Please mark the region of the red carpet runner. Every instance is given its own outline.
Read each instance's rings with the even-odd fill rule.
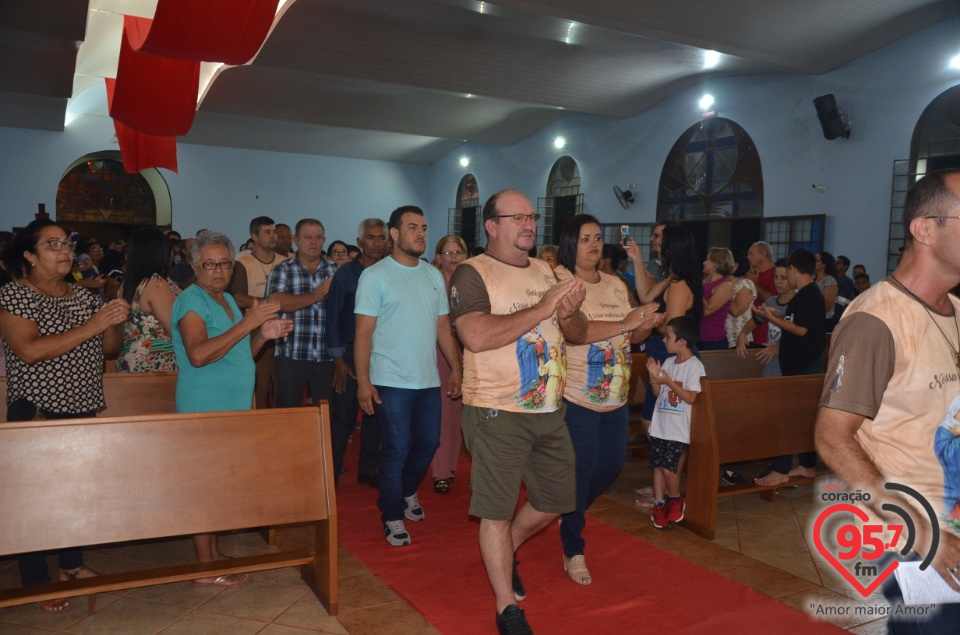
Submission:
[[[840,629],[812,619],[741,584],[665,552],[593,518],[588,518],[585,534],[587,562],[595,582],[589,586],[576,586],[563,571],[558,529],[555,524],[523,546],[519,554],[521,574],[528,598],[519,603],[536,634],[585,633],[589,635],[647,633],[731,634],[772,633],[843,633]],[[461,457],[457,476],[447,496],[435,494],[429,473],[419,491],[426,518],[420,522],[405,521],[413,545],[393,548],[384,539],[376,505],[377,491],[356,483],[357,438],[347,451],[346,470],[338,490],[339,538],[341,543],[444,635],[496,634],[494,600],[483,569],[478,546],[478,522],[468,516],[470,462]]]

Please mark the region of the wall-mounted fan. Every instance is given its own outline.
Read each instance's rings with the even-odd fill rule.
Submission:
[[[634,195],[630,189],[624,190],[617,185],[613,186],[613,190],[618,201],[624,210],[629,209],[630,205],[635,201]]]

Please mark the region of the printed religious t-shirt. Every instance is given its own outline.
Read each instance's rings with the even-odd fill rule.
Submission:
[[[931,504],[943,528],[960,536],[960,438],[950,429],[960,424],[955,418],[960,390],[959,370],[952,350],[960,316],[960,300],[950,295],[955,315],[941,316],[927,309],[887,279],[857,297],[847,309],[833,335],[821,406],[866,416],[855,438],[887,482],[899,483],[915,489]],[[927,515],[918,504],[913,504],[921,518]],[[880,523],[871,513],[871,522]]]
[[[631,361],[629,333],[590,344],[567,346],[567,378],[564,396],[568,401],[593,410],[603,412],[616,409],[626,403],[631,373]],[[590,321],[620,322],[631,310],[627,289],[619,278],[600,272],[600,281],[596,283],[583,282],[587,293],[580,309]],[[573,277],[573,273],[561,266],[554,271],[561,281]]]
[[[555,313],[507,346],[477,353],[464,350],[462,392],[464,404],[484,408],[499,409],[512,412],[551,412],[559,409],[566,380],[566,351]],[[473,312],[507,315],[536,305],[557,280],[546,262],[530,258],[526,266],[513,266],[500,261],[486,253],[466,261],[457,268],[451,280],[450,297],[451,316],[455,323],[458,318]]]

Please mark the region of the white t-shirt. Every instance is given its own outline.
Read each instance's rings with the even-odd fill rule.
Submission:
[[[651,424],[650,435],[661,439],[690,443],[690,426],[693,406],[684,402],[680,397],[665,385],[661,384],[661,390],[658,397]],[[664,361],[662,371],[671,377],[683,388],[697,393],[701,391],[700,378],[705,375],[705,369],[700,360],[693,357],[678,365],[675,354]]]

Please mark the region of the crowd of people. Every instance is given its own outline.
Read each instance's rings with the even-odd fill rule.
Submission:
[[[701,261],[690,229],[670,221],[655,224],[647,260],[635,240],[605,246],[599,220],[578,214],[562,229],[558,246],[535,249],[538,215],[527,196],[510,189],[492,195],[481,210],[487,248],[475,256],[456,234],[440,237],[428,262],[427,222],[420,207],[401,206],[386,221],[372,217],[360,221],[354,246],[338,240],[328,244],[322,221],[304,217],[291,228],[263,215],[250,221],[250,239],[239,256],[227,235],[206,229],[185,240],[178,233],[145,226],[107,251],[48,220],[37,220],[9,239],[2,258],[8,282],[0,290],[0,327],[7,364],[9,421],[93,417],[104,405],[101,376],[106,357],[115,355],[117,372],[177,371],[176,408],[183,413],[330,403],[334,477],[340,481],[347,444],[360,423],[358,482],[377,489],[381,528],[389,545],[403,547],[414,540],[405,523],[427,518],[417,492],[429,470],[438,495],[451,490],[463,439],[472,456],[470,514],[480,518],[479,548],[495,600],[500,633],[532,633],[518,602],[527,595],[518,570],[520,546],[551,523],[559,521],[563,569],[576,585],[593,582],[586,560],[585,511],[615,479],[624,462],[628,424],[627,402],[631,371],[648,373],[642,418],[650,449],[651,487],[637,489],[637,504],[659,529],[684,519],[680,477],[689,449],[691,416],[705,371],[698,351],[731,348],[764,364],[763,376],[823,373],[826,336],[845,311],[829,360],[818,444],[826,462],[843,477],[876,488],[884,434],[896,439],[897,405],[876,398],[910,380],[910,369],[891,362],[905,345],[919,355],[940,355],[882,331],[903,320],[889,308],[907,303],[919,322],[928,318],[950,345],[954,367],[939,383],[956,387],[960,353],[939,321],[957,307],[923,272],[929,267],[960,283],[960,262],[945,246],[946,220],[956,218],[960,173],[951,173],[928,198],[913,202],[903,266],[874,292],[860,264],[848,279],[849,258],[801,248],[774,262],[771,245],[758,241],[745,253],[713,246]],[[815,474],[816,454],[775,457],[756,483],[768,486]],[[60,580],[94,576],[78,547],[58,553]],[[43,554],[24,554],[18,558],[23,585],[50,582]],[[853,382],[854,402],[841,389],[845,363],[862,356],[878,376]],[[194,536],[197,559],[202,563],[222,559],[215,535]],[[956,574],[960,553],[955,538],[947,538],[936,570]],[[243,574],[198,579],[199,584],[235,586],[250,580]],[[923,453],[926,419],[917,416],[914,454]],[[898,456],[882,469],[915,469],[917,459]],[[948,398],[935,424],[948,444],[960,426],[940,426]],[[643,346],[647,368],[631,369],[631,353]],[[39,604],[46,611],[66,610],[70,602],[58,598]],[[868,456],[853,436],[880,445]],[[954,197],[950,214],[943,211],[944,190]],[[954,501],[948,517],[960,519],[960,502]],[[886,337],[880,351],[865,337]],[[521,485],[526,485],[526,502],[518,508]]]

